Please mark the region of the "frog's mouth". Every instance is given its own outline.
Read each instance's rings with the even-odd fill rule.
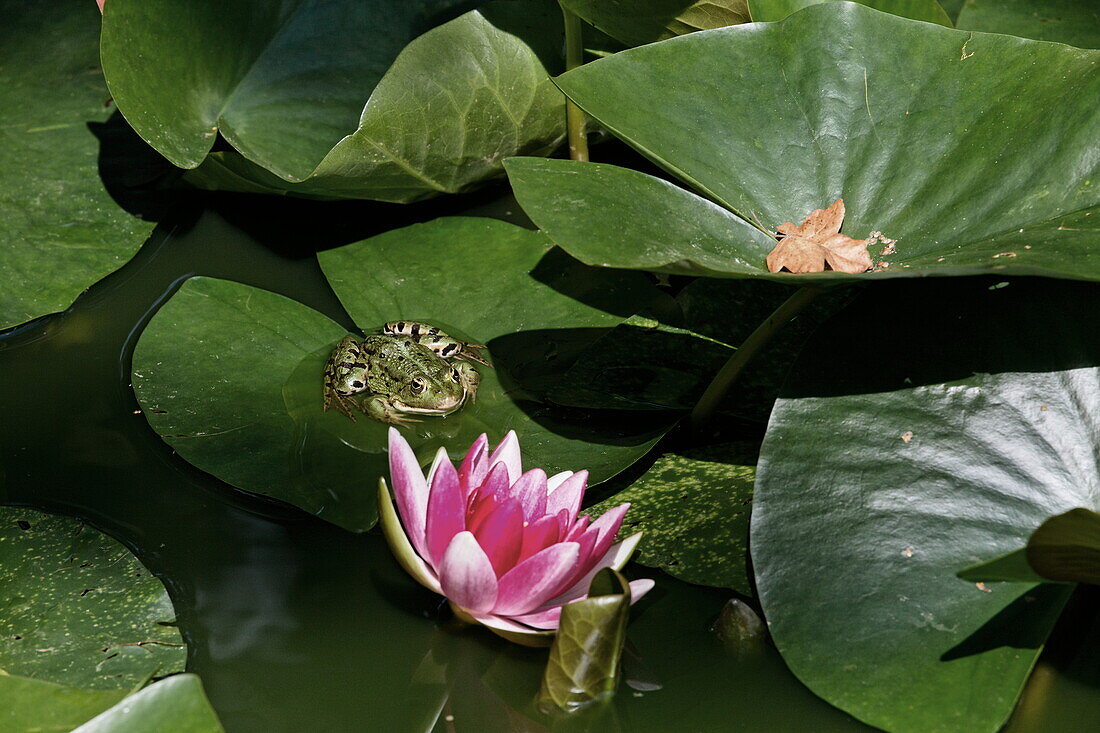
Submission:
[[[438,415],[451,413],[462,407],[466,399],[466,394],[442,401],[434,407],[419,407],[411,406],[399,401],[394,400],[395,405],[399,411],[415,414]]]

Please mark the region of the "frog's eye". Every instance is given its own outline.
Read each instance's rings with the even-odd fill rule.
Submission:
[[[411,380],[411,389],[414,394],[419,394],[423,392],[426,387],[426,383],[424,379],[418,377]]]
[[[451,375],[452,381],[456,383],[460,382],[460,375],[457,369],[452,369]]]

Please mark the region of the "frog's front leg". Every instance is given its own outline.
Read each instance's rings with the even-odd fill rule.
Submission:
[[[459,376],[459,380],[463,385],[466,396],[472,404],[476,400],[476,394],[481,380],[481,376],[477,370],[467,362],[459,362],[453,366]]]
[[[390,401],[381,395],[373,395],[362,402],[360,406],[363,411],[371,417],[383,422],[400,426],[405,426],[411,423],[422,421],[410,417],[398,411]]]
[[[438,328],[422,322],[404,321],[395,321],[384,324],[382,331],[388,335],[405,337],[428,348],[439,357],[446,359],[459,359],[473,361],[492,367],[492,365],[479,354],[477,350],[487,348],[483,345],[472,344],[453,338]]]

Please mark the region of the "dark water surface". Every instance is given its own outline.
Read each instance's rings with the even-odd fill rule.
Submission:
[[[841,731],[867,728],[816,698],[789,673],[773,649],[742,656],[726,651],[708,629],[731,593],[688,585],[644,568],[636,573],[660,578],[656,590],[635,608],[629,636],[640,657],[629,676],[662,685],[656,690],[621,687],[613,707],[558,724],[537,715],[533,702],[546,652],[510,646],[482,630],[456,628],[435,597],[410,581],[392,559],[378,534],[354,535],[292,508],[240,492],[180,460],[148,426],[130,390],[130,356],[143,323],[180,282],[192,273],[228,278],[278,291],[348,322],[317,266],[312,252],[439,212],[421,207],[394,207],[201,197],[163,219],[157,233],[129,264],[85,293],[69,311],[32,322],[0,336],[0,500],[81,516],[126,544],[169,588],[189,650],[188,669],[200,675],[213,705],[230,733],[257,731],[532,731],[545,729],[619,731]],[[1012,730],[1083,731],[1100,718],[1096,678],[1079,670],[1100,668],[1100,628],[1095,623],[1096,595],[1080,594],[1035,676]],[[468,213],[508,217],[515,204],[486,195],[462,202]],[[232,223],[207,210],[201,222],[216,222],[206,237],[180,237],[199,222],[200,208],[231,200]],[[310,220],[323,211],[328,220],[353,223],[324,230]],[[255,239],[217,235],[242,225]],[[1093,640],[1083,652],[1076,651],[1086,635]]]

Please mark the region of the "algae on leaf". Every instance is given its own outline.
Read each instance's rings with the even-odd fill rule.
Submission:
[[[0,507],[0,669],[10,674],[86,689],[109,690],[131,687],[154,674],[163,675],[182,670],[187,651],[174,624],[174,610],[164,586],[120,543],[75,519],[14,507]]]
[[[746,595],[753,595],[747,567],[749,524],[755,475],[755,455],[751,444],[732,443],[715,445],[662,456],[631,486],[584,512],[594,517],[626,501],[632,505],[624,522],[622,535],[644,532],[634,562],[658,568],[686,582],[730,588]]]

